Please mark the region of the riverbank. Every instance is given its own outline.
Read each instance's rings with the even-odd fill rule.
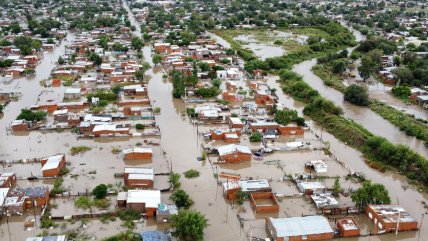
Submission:
[[[428,127],[426,123],[422,120],[420,120],[411,115],[406,114],[399,110],[386,104],[379,101],[371,98],[370,103],[367,107],[392,124],[397,127],[407,135],[424,141],[425,144],[428,148]],[[345,91],[346,87],[342,79],[339,75],[333,73],[329,65],[323,64],[318,64],[312,67],[313,74],[314,73],[324,81],[324,84],[337,90],[343,93]]]
[[[395,145],[389,141],[390,139],[383,138],[376,135],[359,123],[342,115],[341,107],[335,105],[335,103],[326,98],[308,84],[309,79],[303,78],[295,74],[291,74],[294,81],[282,76],[281,83],[284,92],[291,95],[294,98],[305,103],[305,109],[304,113],[323,126],[329,132],[340,140],[362,152],[364,157],[371,167],[375,168],[381,171],[392,170],[398,172],[410,179],[409,181],[420,186],[420,190],[425,190],[428,182],[428,161],[422,156],[404,145],[399,144]],[[296,59],[292,58],[274,68],[268,69],[272,72],[280,73],[291,69],[290,63],[297,64],[292,62],[302,59],[299,65],[304,64],[303,60],[309,56],[303,55]],[[275,62],[271,59],[285,59],[290,55],[285,55],[281,57],[271,58],[265,61],[250,59],[250,63],[246,63],[246,70],[253,69],[258,66],[252,66],[248,69],[248,65],[256,61],[261,62]],[[226,36],[226,40],[231,44],[231,47],[238,51],[242,48],[239,42],[233,40],[232,36]],[[310,70],[316,64],[315,59],[311,59],[309,62]],[[395,156],[399,156],[403,156],[403,160],[395,160]],[[380,145],[386,146],[388,150],[380,149]],[[381,151],[386,151],[389,153],[378,153]],[[372,144],[373,140],[377,144]],[[343,102],[343,94],[341,99]]]

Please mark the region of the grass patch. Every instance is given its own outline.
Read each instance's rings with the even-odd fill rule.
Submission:
[[[185,172],[184,171],[184,176],[187,178],[195,178],[200,176],[200,172],[194,169],[191,169],[189,170]]]
[[[74,146],[70,148],[71,155],[75,155],[79,154],[84,153],[91,150],[91,147],[85,146]]]

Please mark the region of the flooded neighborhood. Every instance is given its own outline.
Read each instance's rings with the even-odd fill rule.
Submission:
[[[428,241],[428,179],[428,41],[427,1],[298,0],[294,1],[216,0],[192,1],[108,0],[87,1],[81,0],[5,0],[0,2],[0,240],[50,241],[83,240],[171,240],[196,241],[200,240],[299,241],[303,240],[390,241]]]

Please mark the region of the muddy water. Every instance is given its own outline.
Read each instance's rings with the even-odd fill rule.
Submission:
[[[240,35],[233,38],[236,40],[244,43],[243,47],[247,48],[254,52],[255,55],[263,60],[267,58],[277,57],[281,56],[285,54],[285,51],[280,47],[273,45],[273,43],[262,43],[256,40],[253,36],[249,35]]]
[[[401,101],[393,97],[390,93],[392,86],[385,86],[384,84],[376,82],[375,84],[369,84],[368,88],[370,97],[376,99],[385,103],[395,108],[408,114],[413,115],[417,118],[428,120],[428,112],[420,107],[415,105],[407,105]],[[357,30],[347,25],[345,21],[339,21],[342,25],[352,32],[355,37],[357,42],[364,41],[367,37]],[[356,79],[360,79],[358,71],[355,71],[357,75]],[[351,52],[355,47],[353,48],[349,48],[348,51]]]
[[[68,32],[67,37],[53,50],[45,54],[36,69],[36,74],[32,76],[15,79],[13,81],[10,85],[0,85],[0,91],[5,92],[21,92],[22,95],[18,102],[11,101],[4,111],[4,117],[0,121],[0,138],[0,143],[6,143],[5,139],[7,135],[5,127],[10,125],[11,122],[16,119],[17,116],[22,108],[28,108],[34,105],[38,102],[38,95],[45,89],[40,85],[39,81],[46,79],[48,79],[52,70],[56,66],[55,63],[65,52],[65,46],[71,42],[75,37],[74,33]],[[63,89],[61,88],[52,88],[48,90],[55,92],[54,96],[62,95]],[[14,138],[8,138],[7,142],[19,142],[19,138],[15,140]],[[0,153],[4,153],[3,149],[5,145],[1,144],[0,147]]]
[[[206,162],[198,162],[197,158],[201,153],[200,143],[198,139],[197,128],[191,125],[186,118],[182,118],[182,114],[185,110],[184,103],[180,100],[173,100],[172,95],[172,85],[162,79],[164,72],[158,68],[152,68],[145,73],[150,76],[148,88],[150,98],[155,106],[161,108],[161,114],[156,116],[156,121],[162,132],[161,145],[171,163],[173,171],[181,173],[192,168],[196,169],[200,172],[201,176],[195,179],[187,179],[182,175],[181,181],[183,189],[187,191],[195,203],[193,207],[205,214],[209,219],[210,226],[206,229],[204,240],[246,240],[244,234],[240,235],[239,223],[230,206],[222,200],[223,198],[221,190],[216,183],[211,165]],[[152,48],[145,46],[143,52],[145,61],[154,66],[152,60]],[[135,22],[134,18],[130,17],[133,24],[138,28],[139,24]],[[126,6],[125,9],[130,10]]]
[[[368,108],[353,105],[343,100],[343,94],[340,92],[324,85],[323,81],[311,71],[309,71],[316,63],[316,59],[312,59],[301,63],[294,66],[292,69],[303,77],[304,81],[311,85],[315,89],[324,97],[332,101],[343,109],[344,113],[344,116],[357,122],[374,134],[380,136],[384,137],[395,144],[403,144],[408,146],[423,156],[428,156],[428,150],[424,145],[423,141],[418,140],[414,137],[410,137],[386,120],[384,119]]]
[[[172,163],[173,171],[181,173],[192,168],[196,169],[201,172],[201,176],[195,179],[187,179],[183,177],[181,179],[183,189],[186,190],[195,202],[194,207],[204,213],[209,219],[210,225],[205,233],[205,240],[244,240],[244,235],[239,236],[239,224],[230,207],[222,199],[221,188],[217,188],[216,182],[211,165],[206,162],[198,162],[197,159],[201,152],[200,144],[198,140],[197,129],[189,123],[187,119],[182,117],[181,113],[185,110],[184,105],[181,101],[177,101],[173,100],[171,95],[172,85],[162,80],[163,71],[156,72],[150,70],[146,73],[151,76],[148,86],[149,95],[155,106],[161,108],[161,114],[156,116],[156,120],[161,130],[162,135],[161,142],[162,148],[166,152]],[[144,54],[146,61],[152,64],[151,57],[151,47],[144,47]]]
[[[323,141],[330,143],[330,149],[337,158],[342,161],[354,171],[363,172],[367,178],[377,183],[382,183],[388,190],[393,203],[398,203],[404,207],[412,216],[420,222],[422,218],[422,214],[426,212],[426,210],[420,202],[428,200],[428,194],[424,193],[420,193],[410,188],[407,188],[408,184],[407,180],[402,176],[391,172],[383,173],[369,167],[364,161],[360,152],[346,145],[327,132],[322,132],[322,128],[312,121],[307,119],[308,126],[316,133],[320,136],[322,134]],[[269,76],[267,83],[270,87],[278,89],[277,93],[278,97],[278,103],[286,107],[295,109],[301,114],[303,110],[303,104],[297,102],[282,92],[280,86],[276,81],[279,76]],[[420,240],[428,240],[422,237],[428,237],[428,224],[424,221],[421,231],[421,236]],[[398,240],[416,240],[417,236],[413,236],[409,237],[406,233],[400,233]],[[385,236],[373,237],[371,239],[386,240],[393,240],[394,236],[390,235],[383,235]],[[369,238],[360,238],[357,240],[369,240]],[[352,241],[357,239],[348,239]]]
[[[151,76],[148,87],[150,97],[155,105],[161,108],[161,114],[156,116],[156,120],[161,129],[162,135],[161,143],[172,163],[173,171],[182,172],[194,167],[201,172],[201,177],[189,180],[182,177],[182,185],[195,201],[195,207],[207,215],[210,225],[205,234],[205,240],[246,240],[245,234],[240,232],[239,224],[230,206],[226,204],[221,194],[221,188],[217,189],[211,166],[207,163],[197,161],[196,157],[200,155],[200,143],[197,137],[197,128],[189,124],[186,118],[182,116],[184,105],[181,101],[173,100],[171,94],[172,88],[171,84],[161,79],[163,72],[156,70],[150,70],[146,73]],[[406,179],[393,173],[381,173],[368,167],[361,158],[361,153],[345,145],[329,134],[324,132],[322,136],[324,141],[330,142],[333,153],[355,171],[363,171],[367,177],[378,183],[383,183],[389,190],[392,200],[396,200],[420,222],[421,215],[425,210],[420,202],[428,199],[428,195],[419,193],[409,188],[405,189],[401,187],[407,185]],[[280,104],[302,111],[303,105],[294,101],[289,97],[283,94],[280,87],[276,81],[277,77],[269,77],[268,84],[277,89]],[[424,222],[419,236],[416,232],[400,233],[397,240],[417,240],[420,236],[420,240],[427,240],[428,234],[428,225]],[[384,236],[360,238],[352,238],[347,240],[395,240],[395,235],[384,235]],[[300,214],[291,212],[307,207],[299,201],[295,202],[296,206],[291,202],[287,205],[293,217]],[[144,54],[146,61],[152,64],[150,47],[144,47]],[[319,135],[321,132],[321,128],[309,120],[308,125]],[[253,230],[262,236],[264,232],[263,227],[263,220],[258,220],[259,228]]]

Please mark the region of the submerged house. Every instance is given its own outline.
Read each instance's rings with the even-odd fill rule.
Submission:
[[[306,240],[310,241],[317,240],[323,240],[332,239],[334,235],[334,232],[326,218],[322,216],[307,216],[303,217],[279,218],[273,218],[271,217],[266,219],[266,228],[268,233],[274,241],[297,241]]]
[[[123,150],[124,160],[135,160],[150,159],[152,158],[153,152],[151,148],[143,148],[139,147],[141,148],[131,148],[125,149]]]
[[[365,212],[368,217],[375,223],[380,232],[395,232],[398,227],[398,231],[403,231],[418,230],[418,224],[416,220],[399,205],[376,205],[372,204],[367,206]]]
[[[154,175],[154,170],[151,168],[129,167],[125,167],[124,174],[124,182],[126,187],[131,188],[151,188],[153,187]]]
[[[158,207],[161,202],[161,194],[159,190],[128,190],[128,192],[119,192],[117,200],[119,206],[123,206],[136,212],[145,213],[147,217],[153,217],[155,214]]]
[[[233,163],[235,163],[243,161],[251,161],[252,152],[251,151],[249,147],[240,145],[233,144],[229,144],[231,145],[222,146],[217,149],[219,154],[220,160],[224,162]]]
[[[64,153],[59,155],[56,155],[45,158],[41,160],[42,165],[42,169],[41,170],[44,178],[45,177],[56,177],[60,175],[62,169],[64,169],[66,164],[65,157]]]

